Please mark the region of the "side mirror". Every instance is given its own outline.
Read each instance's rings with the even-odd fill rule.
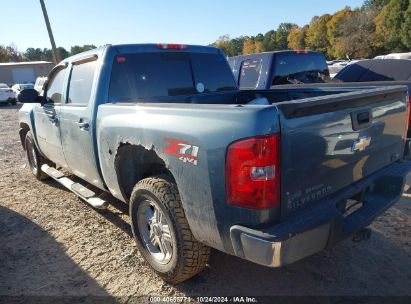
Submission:
[[[35,89],[24,89],[26,90],[22,90],[17,96],[17,100],[22,103],[41,103],[41,98],[38,93]]]

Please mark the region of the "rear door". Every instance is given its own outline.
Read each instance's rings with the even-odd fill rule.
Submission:
[[[407,104],[405,87],[392,87],[388,89],[381,88],[299,100],[277,105],[281,109],[282,163],[282,211],[287,214],[309,205],[353,183],[402,158],[404,150],[404,141],[407,123]]]
[[[97,57],[93,56],[74,62],[71,66],[68,86],[67,97],[62,107],[60,117],[60,126],[62,141],[62,146],[67,164],[71,172],[90,183],[102,188],[102,183],[97,166],[95,151],[93,141],[93,106],[94,86],[97,64]]]

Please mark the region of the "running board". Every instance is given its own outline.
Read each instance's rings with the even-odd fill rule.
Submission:
[[[104,209],[108,206],[108,202],[97,197],[95,193],[89,189],[80,184],[73,181],[67,177],[60,171],[44,163],[41,168],[42,171],[58,182],[66,188],[74,193],[93,207],[99,209]]]

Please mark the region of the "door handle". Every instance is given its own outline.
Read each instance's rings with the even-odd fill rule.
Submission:
[[[81,120],[77,123],[80,129],[85,131],[89,130],[89,128],[90,126],[88,122],[85,122]]]

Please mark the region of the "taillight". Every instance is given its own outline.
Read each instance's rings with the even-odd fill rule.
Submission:
[[[260,136],[246,139],[235,142],[228,147],[226,159],[226,182],[227,200],[228,204],[254,209],[279,207],[280,203],[280,135],[270,135],[268,136]]]
[[[187,45],[177,44],[157,44],[157,48],[162,49],[172,49],[176,50],[174,49],[181,50],[188,49],[188,47]]]
[[[304,50],[296,50],[295,53],[298,54],[308,54],[308,51]]]

